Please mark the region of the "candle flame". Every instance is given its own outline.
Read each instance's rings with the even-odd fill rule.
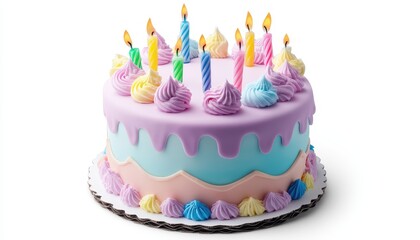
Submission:
[[[249,11],[247,13],[246,22],[246,26],[249,32],[250,31],[251,31],[253,24],[253,20],[251,15]]]
[[[182,42],[181,38],[178,38],[178,39],[174,48],[176,55],[178,56],[179,51],[180,51],[182,46]]]
[[[186,7],[185,4],[183,4],[181,12],[182,16],[182,17],[185,21],[188,15],[188,12]]]
[[[155,29],[152,23],[150,18],[149,17],[147,24],[147,32],[149,36],[150,34],[150,36],[154,34],[155,33]]]
[[[130,36],[127,30],[125,30],[124,35],[124,40],[127,45],[131,48],[132,48],[132,41]]]
[[[263,22],[263,28],[266,32],[266,33],[270,30],[271,24],[271,15],[269,12]]]
[[[286,48],[289,42],[289,38],[288,34],[285,34],[283,41],[283,42],[285,46]]]
[[[238,28],[237,27],[235,34],[235,38],[237,43],[239,47],[239,49],[241,49],[242,43],[242,37],[240,32]]]
[[[203,35],[201,35],[199,42],[200,48],[204,49],[203,50],[203,53],[205,51],[206,41]]]

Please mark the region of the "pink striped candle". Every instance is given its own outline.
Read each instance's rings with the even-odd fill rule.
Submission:
[[[271,26],[271,15],[272,14],[268,13],[263,23],[263,28],[265,31],[266,32],[263,38],[263,52],[265,57],[264,60],[264,65],[267,66],[272,66],[273,51],[272,44],[272,34],[268,32]]]
[[[239,50],[234,60],[234,66],[233,81],[234,87],[238,89],[241,93],[242,89],[243,69],[244,67],[244,53],[241,49],[242,43],[242,37],[240,32],[237,28],[235,35]]]

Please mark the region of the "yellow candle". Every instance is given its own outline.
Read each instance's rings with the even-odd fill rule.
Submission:
[[[149,68],[152,70],[157,71],[158,65],[158,39],[155,33],[155,30],[153,26],[150,17],[147,24],[147,32],[149,36],[148,41],[148,45],[149,53],[148,51]]]
[[[246,26],[248,30],[245,37],[245,65],[249,67],[252,67],[254,64],[254,45],[255,39],[254,32],[250,31],[252,30],[253,20],[251,15],[248,11],[246,21]]]

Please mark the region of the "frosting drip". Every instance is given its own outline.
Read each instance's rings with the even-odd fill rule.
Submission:
[[[241,94],[238,89],[237,89],[226,80],[224,86],[216,88],[215,90],[209,90],[205,92],[203,104],[204,109],[207,113],[215,115],[226,115],[233,114],[239,111],[241,106],[240,97],[241,99]]]
[[[172,198],[166,198],[162,203],[160,209],[161,207],[162,214],[168,217],[176,218],[180,218],[184,216],[183,215],[184,208],[182,204],[176,200]]]
[[[257,39],[255,40],[254,49],[254,64],[260,65],[264,65],[265,56],[263,52],[263,39],[261,38],[262,39]],[[234,44],[233,48],[232,49],[232,58],[235,59],[239,51],[239,48],[237,44]]]
[[[140,103],[153,103],[154,101],[154,95],[161,83],[161,76],[159,76],[158,72],[151,70],[150,69],[149,74],[138,77],[132,84],[131,89],[131,97],[136,101]]]
[[[145,74],[143,70],[139,68],[135,65],[133,63],[130,59],[124,66],[115,72],[111,79],[112,85],[116,92],[120,95],[125,96],[129,96],[130,94],[130,90],[131,86],[137,77],[141,76]]]
[[[216,28],[214,33],[206,38],[206,46],[211,55],[212,58],[224,58],[228,57],[228,43],[224,36],[221,34],[218,28]]]
[[[265,209],[261,200],[258,200],[251,197],[249,197],[245,199],[239,204],[239,208],[240,216],[253,216],[260,215],[264,213]]]
[[[118,53],[112,61],[112,66],[110,72],[110,76],[111,76],[119,69],[127,63],[128,59],[128,58],[122,55],[119,54]]]
[[[277,102],[278,98],[276,90],[273,86],[271,82],[270,82],[263,76],[260,80],[247,84],[244,93],[242,97],[242,103],[247,106],[252,107],[258,108],[262,108],[271,106]]]
[[[193,200],[185,205],[185,208],[183,214],[187,219],[198,221],[203,221],[209,219],[211,214],[210,210],[206,205],[201,202],[197,200]]]
[[[159,213],[161,212],[160,207],[160,203],[156,196],[153,194],[148,194],[143,197],[140,202],[140,207],[144,210],[151,213]]]
[[[220,200],[218,200],[212,205],[211,212],[211,218],[214,219],[223,220],[227,220],[238,217],[239,213],[239,210],[237,206],[233,204]]]
[[[312,175],[310,173],[306,172],[307,173],[304,173],[301,179],[305,184],[306,185],[306,189],[309,190],[313,189],[314,187],[314,179]]]
[[[291,196],[292,200],[297,200],[301,198],[304,194],[306,190],[306,186],[304,182],[303,182],[299,179],[297,179],[290,185],[287,191],[290,196]]]
[[[274,69],[277,71],[283,64],[286,61],[290,63],[299,73],[300,75],[304,75],[305,70],[305,66],[302,60],[301,59],[297,59],[295,55],[291,53],[291,47],[287,47],[283,49],[280,54],[277,55],[273,60]]]
[[[163,112],[176,113],[184,111],[190,107],[190,101],[192,95],[188,88],[185,87],[185,85],[181,84],[170,76],[168,80],[157,89],[154,99],[154,101],[159,110]]]
[[[141,198],[141,197],[138,191],[128,184],[126,184],[121,188],[120,197],[121,199],[123,203],[124,203],[128,206],[133,207],[139,207],[139,202]]]
[[[291,202],[291,198],[289,194],[286,192],[284,191],[280,193],[274,192],[269,192],[265,197],[263,201],[264,202],[264,206],[267,212],[271,212],[283,209],[284,208]]]

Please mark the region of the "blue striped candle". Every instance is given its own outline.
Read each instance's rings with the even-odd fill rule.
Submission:
[[[200,57],[201,65],[202,79],[202,83],[203,93],[211,88],[211,59],[210,54],[209,52],[205,52],[205,48],[206,44],[205,39],[203,35],[201,35],[199,42],[200,46],[203,50],[203,51]]]
[[[189,34],[190,26],[189,28],[189,23],[186,19],[188,14],[185,4],[184,4],[182,8],[181,14],[183,19],[181,23],[180,34],[182,42],[182,48],[181,53],[184,59],[184,63],[189,63],[190,61],[190,45],[189,41],[190,39]]]

